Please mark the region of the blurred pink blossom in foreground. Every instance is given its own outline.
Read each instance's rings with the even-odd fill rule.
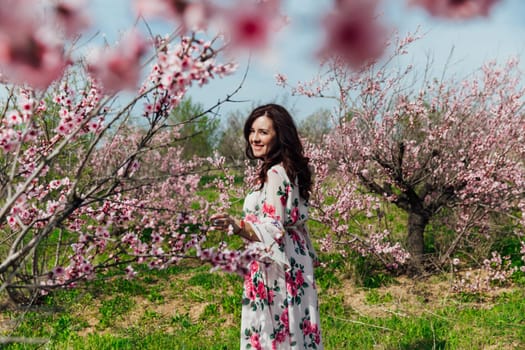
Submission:
[[[73,38],[79,35],[84,30],[88,28],[90,24],[90,19],[86,14],[87,0],[58,0],[53,8],[57,20],[64,29],[64,33],[67,38]]]
[[[379,58],[382,54],[386,46],[386,30],[384,26],[379,23],[376,12],[377,4],[377,0],[343,0],[337,2],[336,8],[324,18],[323,23],[326,33],[326,41],[320,52],[320,56],[340,56],[351,68],[359,68]]]
[[[480,16],[487,16],[489,13],[493,5],[501,0],[409,0],[410,4],[423,7],[433,16],[460,19],[465,19]]]
[[[10,82],[21,84],[29,84],[37,88],[45,88],[53,81],[61,76],[69,61],[64,56],[64,43],[54,30],[49,22],[42,21],[38,14],[41,9],[39,2],[33,0],[7,1],[2,2],[0,10],[0,69]]]
[[[250,3],[243,1],[239,1],[231,8],[223,10],[224,29],[227,39],[230,44],[232,49],[242,49],[263,50],[267,48],[270,42],[272,35],[283,27],[286,22],[285,17],[279,13],[279,0],[268,0],[255,3]]]
[[[102,85],[103,90],[107,93],[111,93],[126,89],[132,90],[137,88],[141,70],[141,59],[147,50],[147,43],[141,35],[135,31],[130,31],[124,35],[116,47],[104,49],[100,49],[93,52],[89,59],[88,67],[89,71]]]
[[[187,30],[205,30],[213,11],[212,6],[206,1],[171,0],[134,0],[134,10],[137,14],[146,18],[163,18],[180,22],[183,33]]]

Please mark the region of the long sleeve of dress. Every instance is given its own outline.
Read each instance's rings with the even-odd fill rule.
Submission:
[[[284,249],[284,245],[285,225],[290,221],[289,215],[292,211],[292,202],[289,194],[293,186],[284,172],[284,169],[273,167],[267,172],[267,181],[263,189],[258,216],[253,216],[247,215],[246,220],[251,223],[260,241],[260,247],[264,252],[262,258],[270,259],[278,264],[285,270],[289,269],[289,261]]]

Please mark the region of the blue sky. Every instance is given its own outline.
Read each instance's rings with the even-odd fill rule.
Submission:
[[[477,19],[466,22],[454,22],[432,18],[417,8],[407,8],[404,0],[384,0],[384,19],[386,23],[399,29],[401,33],[408,31],[413,32],[419,24],[424,37],[412,45],[407,59],[411,60],[417,67],[422,67],[430,56],[434,62],[433,67],[439,70],[443,68],[452,48],[454,48],[451,64],[447,71],[452,74],[465,75],[472,72],[486,61],[494,59],[504,62],[511,56],[522,56],[525,52],[525,0],[503,0],[496,5],[490,17]],[[329,8],[333,0],[283,0],[285,11],[291,18],[291,24],[273,39],[269,57],[256,57],[252,59],[246,81],[236,98],[245,102],[223,106],[220,112],[224,115],[235,110],[248,111],[253,105],[274,101],[282,103],[291,109],[298,119],[302,119],[320,108],[330,108],[334,102],[324,99],[311,99],[300,96],[292,96],[283,88],[276,86],[274,78],[275,73],[282,73],[288,76],[290,83],[310,79],[317,73],[318,68],[314,53],[322,37],[318,14],[325,12]],[[130,7],[130,0],[91,0],[91,6],[95,21],[94,26],[100,29],[110,43],[114,41],[120,31],[134,24],[134,19]],[[234,90],[240,82],[247,65],[247,58],[240,58],[238,73],[230,77],[213,81],[202,89],[195,87],[189,93],[192,98],[207,107]],[[171,29],[166,22],[151,23],[154,31],[163,31]],[[525,67],[525,62],[521,62],[521,67]]]

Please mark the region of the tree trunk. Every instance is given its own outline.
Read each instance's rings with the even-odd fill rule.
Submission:
[[[408,228],[407,247],[408,251],[411,255],[412,267],[419,269],[422,267],[422,258],[424,251],[424,234],[425,228],[429,221],[429,219],[427,215],[415,212],[409,212],[408,221]]]

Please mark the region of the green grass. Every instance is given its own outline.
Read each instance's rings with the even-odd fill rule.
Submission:
[[[50,339],[46,345],[10,344],[2,348],[9,349],[238,349],[239,343],[242,278],[233,274],[209,273],[209,266],[190,266],[175,267],[162,271],[141,270],[141,275],[132,281],[115,276],[92,282],[73,290],[57,291],[45,299],[45,304],[25,312],[21,310],[4,311],[3,316],[20,322],[15,331],[4,331],[2,336],[11,336]],[[406,287],[404,294],[398,295],[401,282],[371,289],[349,289],[346,266],[340,258],[323,256],[323,260],[330,261],[327,266],[317,271],[323,334],[326,349],[485,349],[517,349],[525,347],[525,291],[521,288],[494,295],[474,296],[442,293],[446,286],[446,278],[436,278]],[[359,295],[363,295],[361,303],[356,304]],[[414,294],[426,295],[415,299]]]
[[[344,315],[349,310],[331,309],[325,310],[323,326],[325,331],[325,347],[329,349],[457,349],[483,349],[493,345],[495,349],[503,349],[507,348],[520,349],[525,345],[525,324],[523,292],[519,291],[512,294],[510,298],[501,298],[495,306],[489,309],[485,309],[476,305],[455,305],[436,310],[431,310],[418,316],[401,317],[396,315],[382,318],[356,317],[350,314]]]

